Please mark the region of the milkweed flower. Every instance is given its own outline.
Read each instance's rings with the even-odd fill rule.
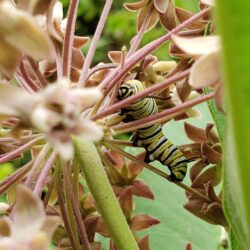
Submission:
[[[0,249],[5,250],[11,249],[16,250],[20,249],[35,250],[44,250],[48,249],[52,235],[56,228],[59,222],[59,218],[55,216],[46,216],[43,206],[42,201],[38,197],[34,195],[32,191],[26,187],[21,185],[17,187],[16,203],[14,213],[14,217],[11,221],[9,217],[0,217]]]
[[[192,88],[198,90],[207,87],[211,87],[215,89],[215,98],[216,104],[219,109],[223,111],[222,104],[222,87],[221,80],[222,73],[221,75],[220,52],[220,40],[219,36],[211,35],[212,36],[197,37],[191,38],[187,38],[176,36],[171,36],[175,44],[190,57],[192,57],[195,61],[192,66],[190,72],[189,83]]]
[[[21,120],[15,130],[24,126],[30,128],[34,127],[45,134],[49,142],[55,147],[57,151],[64,160],[68,160],[72,158],[73,154],[73,146],[71,142],[71,135],[76,135],[83,139],[87,139],[95,141],[100,140],[103,134],[102,130],[95,123],[88,119],[81,116],[81,112],[85,110],[98,101],[102,95],[99,88],[86,88],[82,89],[78,88],[70,88],[70,81],[65,78],[55,83],[47,86],[46,88],[39,92],[31,94],[19,88],[6,84],[0,84],[0,114],[4,116],[13,116]]]
[[[189,79],[189,83],[194,89],[198,89],[209,86],[213,86],[219,83],[221,76],[220,65],[219,60],[220,40],[218,36],[197,37],[193,38],[187,38],[176,36],[172,36],[173,40],[178,47],[186,53],[195,59],[195,63],[192,66]]]
[[[9,1],[5,0],[0,2],[0,69],[0,73],[4,76],[10,78],[14,73],[18,67],[21,62],[22,56],[23,54],[32,57],[37,60],[44,59],[51,61],[54,57],[54,51],[48,35],[40,28],[36,21],[34,17],[27,12],[23,10],[18,9]]]

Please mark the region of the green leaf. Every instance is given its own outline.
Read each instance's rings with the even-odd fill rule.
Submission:
[[[183,190],[171,183],[145,169],[140,177],[148,184],[153,191],[156,199],[153,201],[140,198],[136,198],[136,213],[146,213],[160,220],[161,224],[155,226],[147,230],[140,233],[141,236],[149,233],[150,245],[151,249],[167,249],[172,250],[181,249],[185,249],[186,243],[191,242],[193,246],[193,249],[204,250],[219,249],[221,227],[219,226],[209,224],[196,217],[184,209],[183,206],[187,201],[186,197]],[[191,142],[186,138],[183,126],[183,121],[178,122],[174,121],[171,121],[164,126],[164,134],[176,145],[178,145]],[[212,118],[205,103],[196,107],[203,113],[203,117],[201,120],[195,119],[190,119],[187,121],[204,129],[208,122],[212,123]],[[168,172],[168,169],[160,164],[155,162],[153,165],[158,167],[163,171]],[[184,179],[184,183],[189,184],[188,176]],[[129,149],[131,153],[139,153],[134,150]]]
[[[249,48],[250,40],[250,35],[249,28],[245,26],[250,23],[250,14],[249,16],[250,5],[249,1],[221,0],[217,2],[217,17],[218,25],[222,40],[222,55],[224,70],[224,78],[228,109],[227,124],[225,174],[224,203],[227,216],[234,232],[238,237],[238,239],[243,249],[249,249],[250,241],[250,195],[249,197],[250,184],[249,180],[250,170],[249,164],[250,160],[249,147],[250,149],[250,128],[249,130],[250,118],[249,114],[250,106],[250,76],[249,72],[250,64],[249,58],[250,58]],[[238,247],[233,245],[234,249]]]
[[[214,100],[209,100],[208,102],[208,106],[210,113],[213,118],[221,143],[223,143],[225,138],[225,118],[224,116],[217,108]],[[211,89],[207,88],[205,88],[204,91],[205,94],[208,94],[212,92]]]

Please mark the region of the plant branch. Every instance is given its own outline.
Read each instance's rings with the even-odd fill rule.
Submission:
[[[65,200],[62,191],[62,186],[60,166],[61,165],[57,164],[56,169],[56,185],[58,200],[62,216],[64,224],[66,230],[73,249],[74,250],[79,250],[78,246],[77,248],[77,243],[72,232],[71,225],[70,225],[67,213],[65,206]]]
[[[106,69],[116,68],[119,65],[116,63],[107,63],[100,65],[96,65],[96,66],[90,69],[86,79],[86,81],[95,73],[101,70]]]
[[[149,10],[143,22],[137,35],[136,35],[132,44],[127,55],[127,58],[131,56],[136,50],[137,49],[144,34],[147,28],[151,18],[152,14],[154,10],[154,6],[152,3],[152,7]]]
[[[47,144],[45,144],[39,153],[35,160],[31,170],[25,182],[25,185],[31,188],[32,190],[32,188],[35,183],[34,177],[36,174],[36,172],[46,157],[50,149],[50,146],[48,142]]]
[[[134,147],[133,143],[130,141],[117,140],[111,139],[104,139],[104,142],[106,142],[110,144],[114,144],[123,146]]]
[[[20,73],[23,79],[27,84],[30,88],[36,92],[41,89],[41,85],[40,87],[35,81],[30,78],[25,69],[23,62],[21,62],[20,67]]]
[[[13,159],[25,151],[29,149],[30,149],[31,146],[39,141],[40,141],[45,138],[43,137],[45,136],[41,136],[39,137],[34,139],[21,146],[14,150],[5,154],[1,157],[0,158],[0,163],[3,163],[9,161]]]
[[[15,77],[16,79],[16,80],[21,88],[30,93],[34,93],[34,91],[29,85],[22,75],[19,73],[17,73]]]
[[[46,162],[45,166],[43,168],[39,177],[37,181],[34,189],[34,193],[38,195],[39,196],[41,195],[42,189],[45,183],[47,177],[52,167],[57,156],[57,154],[55,150],[54,150]]]
[[[41,72],[38,65],[34,60],[33,58],[29,57],[27,57],[27,59],[31,67],[31,68],[37,79],[40,83],[42,87],[46,87],[47,85],[47,81],[43,74]]]
[[[99,21],[93,38],[89,49],[83,66],[78,84],[82,87],[85,86],[88,75],[89,68],[92,62],[94,56],[95,50],[96,52],[97,43],[99,40],[101,35],[109,13],[113,0],[106,0],[101,16]]]
[[[99,211],[116,245],[119,250],[130,250],[139,249],[137,245],[133,235],[130,230],[126,220],[113,191],[104,169],[96,148],[93,143],[86,140],[82,141],[75,137],[74,136],[73,140],[75,148],[76,159],[79,163],[80,167],[84,174],[87,184],[94,199],[97,205]]]
[[[69,165],[68,165],[64,163],[63,170],[65,182],[65,188],[68,196],[71,202],[72,208],[75,216],[76,222],[78,226],[78,230],[79,236],[81,240],[84,250],[91,250],[91,248],[88,239],[85,227],[82,220],[81,213],[80,213],[78,201],[75,195],[72,180],[71,174],[69,170]]]
[[[151,116],[124,124],[114,126],[111,128],[115,133],[119,132],[120,133],[128,132],[129,131],[134,130],[148,126],[157,122],[163,122],[167,120],[171,119],[183,112],[187,109],[192,107],[198,104],[214,98],[214,93],[211,93],[197,98],[196,99],[185,102],[179,105],[161,112]]]
[[[184,78],[188,76],[190,71],[189,69],[178,74],[166,79],[160,83],[154,85],[144,90],[137,94],[127,98],[111,106],[106,108],[106,109],[91,117],[93,119],[91,120],[96,120],[100,118],[108,115],[120,109],[129,105],[129,104],[147,96],[158,91],[162,91],[168,87],[175,82]]]
[[[79,4],[79,0],[71,0],[68,12],[67,19],[67,23],[66,30],[64,38],[63,46],[62,65],[62,72],[63,76],[68,77],[70,76],[71,67],[72,59],[72,55],[74,36],[75,26],[77,14],[78,4]]]
[[[170,179],[169,175],[162,171],[140,160],[134,156],[128,153],[116,146],[112,145],[108,143],[103,143],[105,146],[115,151],[134,162],[148,169],[158,175],[164,178],[185,190],[186,191],[201,199],[206,202],[209,203],[211,202],[208,198],[194,189],[188,186],[181,182],[174,181],[170,181]]]
[[[0,182],[0,195],[1,195],[9,189],[7,188],[9,188],[22,179],[30,170],[32,166],[34,161],[33,160],[27,163],[27,164],[23,166],[12,174],[10,175]]]

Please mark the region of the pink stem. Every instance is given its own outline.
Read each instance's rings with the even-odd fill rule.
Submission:
[[[78,4],[79,4],[79,0],[71,0],[70,3],[67,19],[67,24],[66,29],[63,46],[62,66],[62,72],[63,76],[69,77],[70,75],[72,59],[72,55],[74,36],[75,26],[77,14]]]
[[[29,85],[32,90],[34,90],[36,92],[42,88],[38,85],[37,84],[37,83],[30,78],[25,69],[23,62],[21,62],[20,67],[20,72],[24,80],[25,82],[26,80],[27,85]]]
[[[27,57],[27,59],[36,77],[39,81],[40,82],[42,87],[46,87],[47,85],[47,81],[43,74],[41,72],[38,65],[34,60],[33,58]]]
[[[20,87],[24,90],[30,93],[34,93],[34,91],[24,79],[21,75],[17,73],[16,75],[16,79]]]
[[[107,115],[112,113],[122,108],[122,107],[126,107],[129,104],[133,102],[157,91],[161,90],[161,91],[165,89],[170,85],[177,81],[186,77],[187,77],[190,71],[188,70],[186,70],[179,74],[178,74],[166,79],[160,83],[154,85],[137,94],[123,100],[111,106],[100,112],[92,117],[92,120],[96,120]]]
[[[188,101],[173,108],[171,108],[157,114],[138,120],[124,124],[113,126],[112,129],[121,133],[127,132],[133,130],[154,124],[157,122],[162,122],[172,118],[171,115],[175,115],[180,112],[192,107],[198,104],[214,98],[214,92],[211,93],[203,96],[202,96],[190,101]]]
[[[23,145],[12,151],[6,154],[2,157],[0,157],[0,163],[3,163],[9,161],[13,159],[22,153],[27,150],[34,144],[44,138],[43,136],[36,138]]]
[[[74,192],[74,188],[73,186],[71,174],[69,170],[69,165],[65,164],[63,167],[63,170],[65,181],[66,186],[65,184],[66,191],[71,202],[74,214],[79,231],[79,236],[81,240],[81,242],[85,250],[91,250],[86,231],[82,218],[77,199]]]
[[[57,155],[56,151],[53,151],[53,152],[48,159],[37,181],[34,189],[34,193],[38,195],[39,197],[41,194],[41,192],[44,185],[47,177],[50,171],[57,156]]]
[[[59,204],[62,216],[62,217],[66,231],[67,231],[67,235],[69,239],[73,250],[79,250],[77,242],[73,234],[71,225],[70,224],[68,216],[66,209],[65,203],[65,199],[62,191],[62,187],[63,187],[60,175],[60,173],[57,174],[56,186],[58,198],[58,202]]]
[[[98,24],[93,38],[89,49],[83,66],[78,84],[82,87],[85,86],[88,73],[90,65],[91,65],[94,56],[95,50],[96,52],[97,43],[99,40],[101,35],[109,13],[113,0],[106,0],[106,2],[103,10]]]
[[[42,135],[40,134],[36,134],[34,135],[23,136],[18,140],[21,141],[23,143],[28,140],[39,137]],[[18,142],[16,142],[13,138],[9,137],[4,137],[6,138],[0,138],[0,144],[4,142],[5,143],[10,143],[10,142],[14,143],[14,142],[18,144],[20,143]]]
[[[62,63],[61,52],[60,48],[58,44],[55,44],[56,58],[57,75],[57,78],[59,81],[62,77]]]
[[[138,33],[134,39],[134,40],[131,46],[127,55],[127,58],[133,54],[136,50],[137,49],[144,34],[147,28],[151,18],[154,8],[153,4],[152,6],[149,10]]]
[[[14,145],[10,143],[5,143],[1,144],[1,146],[9,150],[13,150],[18,148],[18,146],[16,145]]]
[[[95,73],[101,70],[106,69],[116,68],[119,65],[116,63],[106,63],[108,64],[98,65],[97,65],[89,70],[89,71],[86,81]]]
[[[35,175],[37,170],[40,166],[41,162],[42,163],[46,156],[50,148],[50,146],[48,143],[44,145],[42,149],[39,153],[35,160],[35,161],[31,170],[25,182],[25,185],[30,187],[31,189],[33,185],[34,184],[33,181],[34,181],[33,179]]]
[[[123,156],[140,165],[144,167],[170,181],[169,175],[162,171],[154,167],[147,163],[140,160],[136,157],[122,150],[118,147],[110,144],[105,144],[106,147],[111,149],[119,153]],[[211,201],[205,196],[196,190],[188,186],[181,182],[175,181],[173,181],[171,182],[178,186],[190,193],[206,202],[210,203]]]
[[[9,189],[7,188],[9,188],[17,182],[22,179],[31,168],[33,163],[33,161],[31,161],[26,164],[26,165],[23,166],[15,172],[7,177],[3,180],[0,183],[0,195],[1,195]]]

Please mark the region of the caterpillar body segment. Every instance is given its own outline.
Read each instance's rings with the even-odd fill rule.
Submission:
[[[188,160],[184,156],[180,150],[164,135],[162,131],[162,127],[160,123],[155,123],[155,124],[136,130],[133,135],[132,140],[133,144],[137,146],[141,146],[145,148],[146,152],[145,162],[149,163],[155,160],[157,160],[164,165],[169,167],[171,173],[170,178],[174,181],[182,181],[186,174],[187,170],[187,166]],[[120,112],[121,115],[125,115],[124,122],[127,122],[144,118],[158,113],[158,108],[155,99],[151,97],[146,97],[129,104],[126,108],[122,108]],[[117,99],[122,100],[141,92],[145,89],[143,83],[137,80],[130,80],[123,83],[120,87],[118,91]]]

